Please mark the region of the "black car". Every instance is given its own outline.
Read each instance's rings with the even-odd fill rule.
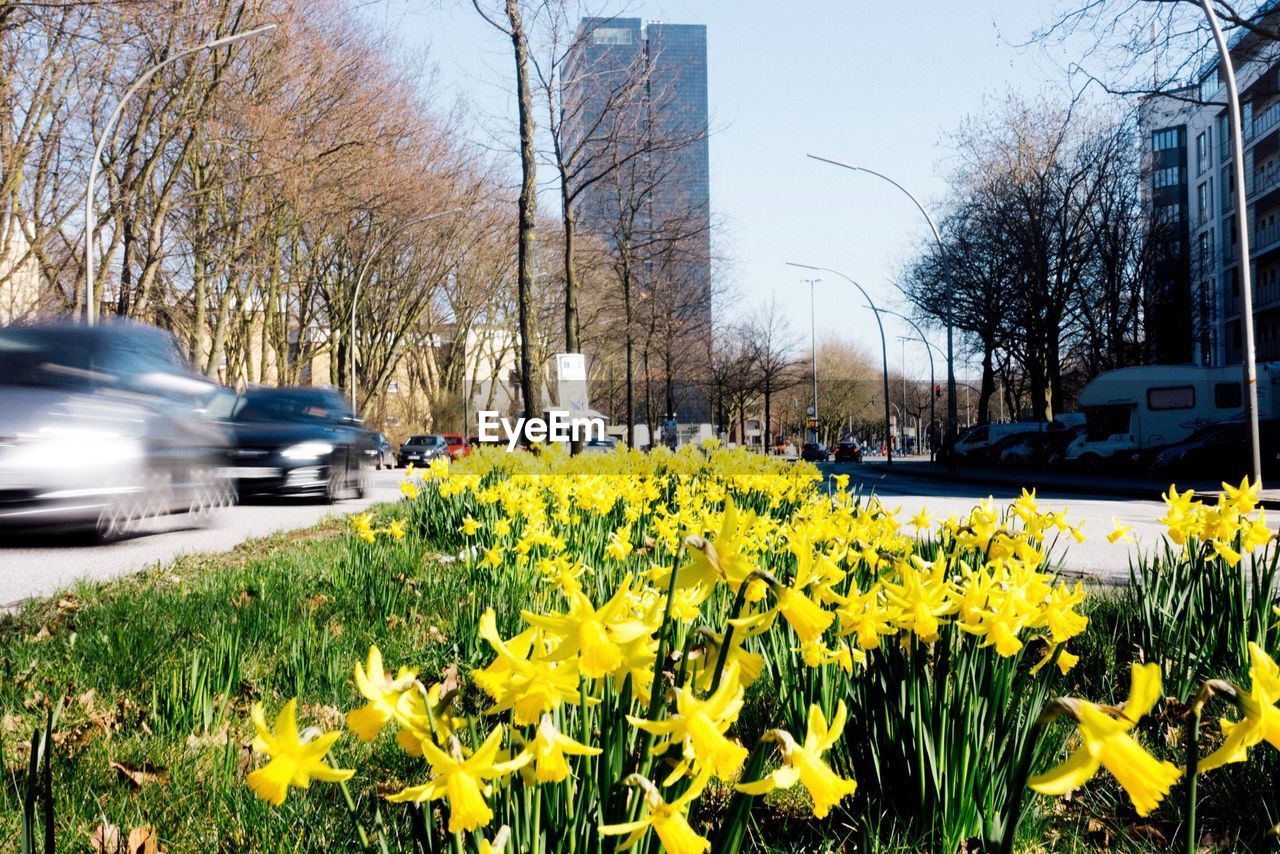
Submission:
[[[1164,478],[1200,478],[1235,481],[1250,471],[1250,438],[1246,423],[1241,419],[1209,425],[1200,429],[1183,441],[1169,445],[1156,454],[1149,467],[1150,474]],[[1280,468],[1280,419],[1263,419],[1258,422],[1264,475]]]
[[[234,445],[228,452],[228,467],[240,495],[287,495],[320,497],[331,503],[347,497],[363,497],[367,489],[367,473],[375,454],[374,434],[365,428],[338,391],[325,388],[288,387],[274,388],[251,388],[230,401],[222,417],[233,433]]]
[[[384,468],[391,469],[396,466],[396,455],[395,448],[383,433],[376,433],[373,438],[373,447],[370,452],[374,465],[375,471]]]
[[[801,460],[811,462],[827,462],[829,458],[829,453],[827,448],[820,443],[805,443],[802,447],[800,456]]]
[[[55,323],[0,328],[0,529],[13,533],[39,529],[89,529],[106,540],[141,531],[149,520],[168,514],[186,513],[203,523],[219,505],[230,503],[230,486],[218,478],[228,441],[226,432],[200,418],[200,409],[219,387],[190,370],[178,340],[168,332],[138,323],[110,320],[94,325]]]
[[[834,461],[837,463],[847,462],[860,463],[862,459],[862,453],[860,445],[854,441],[841,441],[836,447],[834,454]]]
[[[401,467],[412,463],[416,465],[423,465],[435,459],[448,456],[449,452],[449,446],[447,441],[443,436],[434,434],[421,434],[411,436],[401,445],[398,456],[398,463]]]

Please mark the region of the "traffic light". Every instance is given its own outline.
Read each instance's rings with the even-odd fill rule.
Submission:
[[[808,429],[817,429],[817,419],[813,418],[809,418],[807,421],[807,425]]]
[[[934,398],[936,399],[941,397],[941,386],[935,383],[933,390]]]

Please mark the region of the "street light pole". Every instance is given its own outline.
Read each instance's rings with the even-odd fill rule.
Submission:
[[[812,415],[814,427],[810,431],[812,441],[816,443],[819,435],[817,421],[819,413],[818,406],[818,386],[816,356],[816,320],[814,292],[815,284],[821,282],[821,278],[802,279],[809,284],[811,293],[811,343],[813,410]]]
[[[893,458],[891,436],[891,426],[889,388],[889,381],[887,367],[887,345],[882,321],[880,315],[880,311],[874,306],[874,302],[864,288],[853,279],[831,268],[820,267],[794,262],[785,262],[788,266],[828,273],[840,277],[854,286],[862,295],[871,307],[876,319],[882,345],[883,383],[887,464],[891,465]]]
[[[1238,89],[1232,58],[1211,0],[1201,0],[1201,5],[1210,25],[1223,69],[1228,99],[1228,110],[1233,159],[1233,179],[1236,198],[1235,215],[1239,246],[1238,264],[1241,295],[1242,353],[1245,411],[1250,437],[1252,483],[1260,486],[1262,482],[1260,441],[1257,402],[1257,382],[1251,273],[1249,263],[1250,254],[1241,114]]]
[[[949,291],[951,286],[950,277],[947,281],[948,292],[946,314],[947,410],[947,425],[946,439],[954,440],[958,421],[956,387],[954,364],[954,346],[953,321]],[[876,171],[827,158],[809,154],[809,158],[854,171],[867,173],[888,182],[909,198],[927,222],[938,248],[940,260],[945,257],[946,251],[935,223],[921,203],[903,186],[891,178]]]
[[[85,274],[85,324],[91,326],[95,323],[96,307],[92,247],[96,215],[94,201],[94,188],[101,159],[106,143],[114,137],[114,128],[128,102],[141,86],[161,70],[178,60],[194,53],[227,45],[276,28],[276,24],[269,24],[251,30],[226,36],[197,46],[181,50],[170,57],[148,69],[129,87],[104,125],[90,164],[86,187],[84,264]]]
[[[371,248],[359,270],[353,291],[350,313],[349,371],[350,404],[353,414],[357,414],[356,343],[356,311],[361,288],[373,262],[390,241],[411,227],[436,218],[458,212],[458,207],[417,218],[403,225],[398,230],[387,233]],[[464,362],[464,386],[465,384],[465,360]]]
[[[936,413],[934,389],[936,384],[935,375],[935,367],[933,357],[933,350],[937,348],[924,336],[923,332],[915,322],[905,315],[888,309],[880,309],[884,313],[897,317],[910,325],[916,332],[921,343],[925,345],[929,362],[930,376],[929,390],[930,418],[930,430],[936,422]],[[931,441],[930,446],[931,458],[935,449]]]

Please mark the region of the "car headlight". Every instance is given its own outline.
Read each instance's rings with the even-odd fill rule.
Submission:
[[[331,443],[320,441],[304,441],[286,449],[281,453],[285,459],[296,460],[311,460],[333,453],[334,447]]]

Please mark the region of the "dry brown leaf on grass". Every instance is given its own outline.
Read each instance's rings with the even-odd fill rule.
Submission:
[[[197,749],[207,747],[219,747],[224,746],[228,743],[229,735],[229,724],[224,722],[221,727],[217,730],[200,734],[192,734],[187,737],[186,743],[189,748]]]
[[[121,841],[119,828],[111,824],[103,824],[98,827],[90,834],[89,841],[90,849],[93,854],[118,854],[121,847]]]
[[[461,689],[462,684],[456,663],[446,667],[442,673],[440,681],[442,694],[447,694]]]
[[[303,704],[299,711],[304,718],[314,721],[316,725],[324,729],[329,730],[342,727],[345,717],[342,711],[331,705],[319,705]]]
[[[91,833],[89,841],[91,854],[159,854],[158,836],[151,826],[136,827],[130,830],[127,839],[122,839],[118,826],[111,824],[102,824]]]
[[[114,769],[137,789],[141,789],[146,784],[158,784],[163,785],[167,780],[167,770],[147,763],[139,767],[134,767],[127,764],[115,761],[110,761],[110,767]]]
[[[51,632],[48,625],[42,625],[35,635],[31,636],[32,641],[37,642],[45,640],[52,636]]]
[[[130,831],[127,850],[129,854],[158,854],[158,836],[151,826],[144,826],[139,828],[135,828]]]

